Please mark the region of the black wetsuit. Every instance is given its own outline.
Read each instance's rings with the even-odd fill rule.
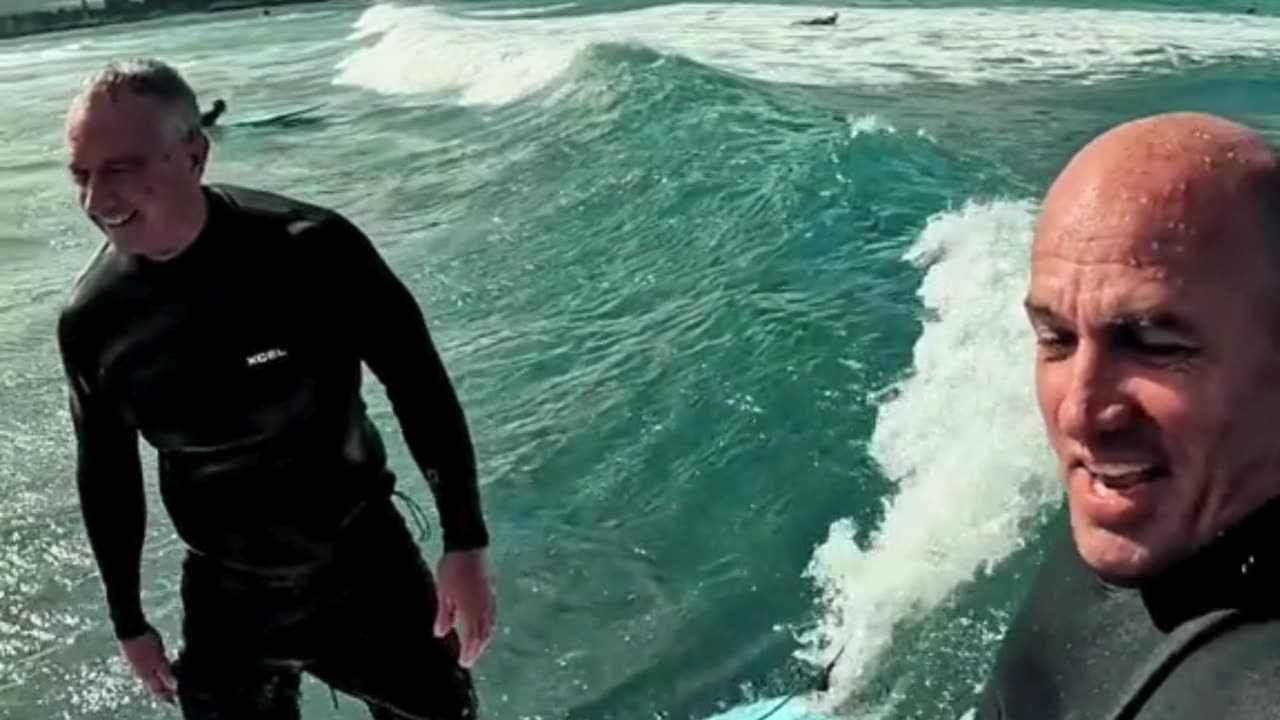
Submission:
[[[219,117],[223,114],[223,110],[219,108],[213,108],[201,114],[201,123],[202,127],[209,128],[213,127],[216,123]]]
[[[828,16],[798,21],[795,24],[803,26],[833,26],[837,24],[838,19],[838,15]]]
[[[307,668],[343,691],[399,709],[382,717],[463,717],[475,711],[469,676],[456,665],[456,637],[438,642],[430,632],[435,610],[432,577],[390,497],[396,482],[361,396],[362,362],[382,381],[414,461],[426,476],[436,502],[445,550],[482,548],[488,544],[466,421],[417,304],[363,233],[336,212],[271,194],[224,185],[208,186],[209,220],[196,241],[178,256],[163,262],[122,255],[105,243],[79,280],[57,326],[78,446],[77,481],[87,534],[101,574],[116,636],[125,639],[149,630],[139,601],[139,567],[146,520],[138,435],[158,450],[161,497],[177,532],[190,550],[183,570],[184,649],[179,661],[180,694],[187,717],[296,717],[297,671]]]
[[[1081,560],[1063,520],[1055,528],[1055,545],[1012,624],[997,657],[995,669],[979,703],[976,720],[1267,720],[1280,717],[1280,566],[1280,503],[1271,503],[1189,560],[1139,589],[1123,589],[1102,582]]]

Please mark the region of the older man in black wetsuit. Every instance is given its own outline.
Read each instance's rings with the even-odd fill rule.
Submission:
[[[1038,341],[1036,383],[1041,412],[1065,479],[1068,521],[1059,525],[1057,542],[1009,630],[977,713],[978,720],[1224,720],[1280,718],[1280,440],[1280,160],[1256,132],[1218,117],[1176,112],[1129,122],[1101,135],[1073,158],[1046,195],[1033,246],[1027,308]]]
[[[337,212],[265,192],[202,183],[208,148],[195,95],[177,72],[156,60],[111,65],[87,82],[68,115],[69,166],[84,210],[107,238],[78,281],[57,325],[78,447],[77,482],[87,534],[103,580],[112,627],[133,670],[156,696],[180,703],[185,718],[297,719],[300,672],[305,671],[366,702],[375,718],[468,718],[477,713],[469,669],[491,636],[494,612],[485,556],[488,541],[465,419],[415,300],[360,231]],[[138,436],[158,450],[161,496],[178,533],[189,548],[182,576],[183,647],[172,667],[161,639],[144,616],[138,588],[146,516]],[[439,511],[445,552],[434,578],[390,497],[396,482],[360,395],[362,361],[384,385],[412,456],[427,479]]]

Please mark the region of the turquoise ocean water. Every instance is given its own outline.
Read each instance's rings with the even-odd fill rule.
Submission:
[[[1225,113],[1280,136],[1280,6],[1242,2],[883,3],[844,7],[837,28],[798,29],[790,21],[829,11],[825,5],[587,1],[571,3],[328,4],[164,21],[0,42],[0,719],[176,718],[144,697],[115,655],[72,489],[73,454],[52,330],[58,302],[99,239],[78,212],[62,165],[61,114],[80,77],[114,57],[152,53],[178,64],[205,97],[226,96],[234,114],[327,102],[308,122],[284,128],[227,128],[216,138],[211,179],[257,185],[335,206],[367,229],[423,304],[469,414],[479,454],[500,603],[500,633],[477,673],[487,717],[497,720],[687,720],[790,691],[848,641],[820,706],[847,718],[959,719],[969,709],[1059,498],[1030,393],[1030,339],[1018,308],[1036,199],[1068,154],[1100,129],[1139,114],[1186,108]],[[172,647],[176,645],[178,544],[152,492],[144,601]],[[379,387],[368,390],[404,489],[431,509]],[[307,718],[363,718],[361,707],[305,684]]]

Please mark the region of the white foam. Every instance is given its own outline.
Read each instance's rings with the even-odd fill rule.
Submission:
[[[819,705],[834,708],[855,692],[891,641],[894,626],[903,619],[936,608],[955,589],[1020,546],[1024,523],[1061,494],[1034,400],[1032,354],[1034,346],[1021,307],[1034,211],[1030,203],[1006,201],[970,206],[933,217],[907,257],[929,267],[918,294],[932,316],[915,346],[911,375],[894,388],[896,395],[881,405],[869,450],[887,477],[897,483],[897,494],[887,501],[885,517],[865,550],[856,546],[851,522],[837,522],[806,570],[820,588],[823,612],[819,626],[805,638],[804,658],[824,666],[843,643],[849,643],[833,673],[831,690]]]
[[[1239,57],[1280,58],[1280,18],[1206,13],[1190,14],[1071,9],[965,8],[844,8],[838,26],[813,28],[792,26],[794,20],[827,12],[821,7],[738,4],[676,4],[616,13],[562,17],[483,18],[451,14],[435,7],[402,7],[386,4],[369,8],[356,23],[353,39],[373,41],[340,61],[335,82],[392,94],[444,93],[466,104],[506,103],[532,95],[565,74],[582,51],[606,43],[634,44],[684,56],[723,70],[766,81],[828,85],[893,85],[928,78],[966,84],[1064,78],[1087,82],[1180,65]]]
[[[560,11],[575,8],[579,5],[575,2],[564,2],[550,5],[522,8],[500,9],[469,9],[465,11],[465,15],[475,17],[526,17],[549,14]]]
[[[6,52],[0,52],[0,70],[21,68],[69,59],[81,55],[86,45],[85,43],[69,43],[61,46],[35,49],[22,49]]]
[[[357,22],[351,39],[360,40],[379,35],[377,43],[352,54],[341,62],[338,83],[354,85],[388,94],[427,92],[456,93],[462,104],[504,104],[535,92],[568,69],[582,45],[559,46],[544,35],[536,38],[522,38],[514,27],[515,36],[507,36],[494,21],[453,17],[432,8],[400,8],[380,4],[367,10]],[[535,22],[527,20],[507,20],[502,25]]]
[[[897,134],[898,131],[896,127],[875,115],[862,115],[848,118],[850,139],[855,138],[861,135],[872,134]]]

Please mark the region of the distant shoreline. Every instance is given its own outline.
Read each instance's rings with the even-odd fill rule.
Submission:
[[[72,30],[132,23],[185,14],[202,14],[259,8],[265,10],[282,6],[333,2],[342,0],[171,0],[162,7],[154,0],[147,3],[137,3],[138,7],[129,9],[71,8],[0,15],[0,40],[26,37]]]

